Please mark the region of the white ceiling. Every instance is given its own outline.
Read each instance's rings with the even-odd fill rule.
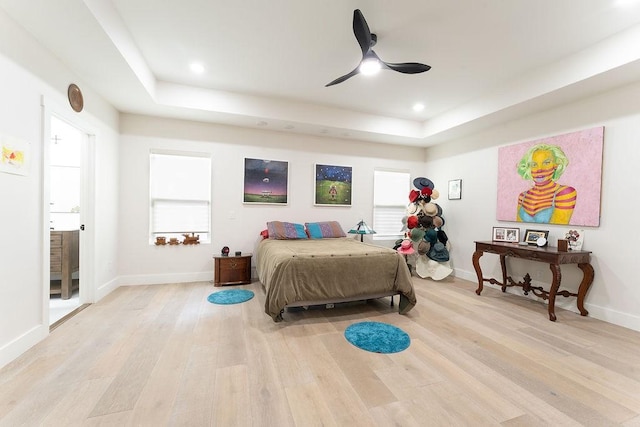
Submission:
[[[640,79],[640,2],[620,6],[621,0],[360,0],[238,0],[0,0],[0,7],[89,85],[120,111],[342,138],[420,146],[429,146],[501,122]],[[378,34],[377,54],[386,62],[421,62],[433,66],[427,73],[408,75],[386,70],[371,78],[360,75],[328,88],[323,85],[355,68],[362,54],[352,31],[353,9],[361,9],[372,32]],[[206,68],[202,75],[192,73],[188,65],[196,60]],[[417,114],[411,107],[415,102],[423,102],[426,108]]]

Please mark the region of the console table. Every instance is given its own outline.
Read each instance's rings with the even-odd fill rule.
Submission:
[[[577,297],[577,307],[582,316],[587,316],[588,312],[584,307],[584,298],[594,279],[594,270],[590,263],[590,251],[576,251],[572,250],[565,252],[560,251],[555,247],[548,247],[526,246],[515,243],[483,241],[475,241],[476,249],[472,258],[473,263],[478,279],[477,295],[481,294],[484,282],[500,285],[504,293],[507,287],[517,286],[521,287],[526,295],[530,292],[539,297],[548,301],[548,314],[551,321],[556,321],[555,308],[555,300],[557,294],[566,297],[572,296]],[[522,281],[516,282],[508,275],[505,261],[506,257],[511,257],[541,262],[549,264],[552,274],[552,282],[548,292],[541,287],[531,286],[531,278],[527,272]],[[577,294],[566,290],[560,291],[561,277],[560,264],[576,264],[582,270],[583,276]],[[484,253],[493,253],[499,255],[502,274],[502,282],[492,278],[484,278],[479,261]]]

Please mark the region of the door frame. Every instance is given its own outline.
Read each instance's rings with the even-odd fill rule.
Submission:
[[[42,219],[42,284],[43,288],[42,303],[42,318],[44,326],[49,327],[50,316],[49,311],[50,265],[50,173],[49,169],[50,159],[51,117],[53,116],[68,123],[83,133],[83,143],[81,149],[81,159],[80,224],[84,224],[84,231],[80,231],[79,245],[80,259],[79,280],[81,284],[79,292],[79,305],[95,302],[95,268],[94,264],[95,242],[94,224],[95,220],[95,131],[86,118],[81,115],[71,111],[68,106],[56,103],[53,99],[43,96],[41,100],[43,132],[42,137]]]

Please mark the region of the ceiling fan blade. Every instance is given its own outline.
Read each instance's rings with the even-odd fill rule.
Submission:
[[[346,80],[358,74],[358,68],[356,68],[349,73],[336,79],[329,83],[324,86],[327,87],[344,82]]]
[[[370,50],[371,46],[372,38],[370,30],[368,25],[363,15],[359,9],[354,10],[353,23],[353,31],[356,38],[361,48],[363,56]]]
[[[388,63],[381,61],[385,67],[395,71],[407,74],[416,74],[428,71],[431,69],[431,66],[424,64],[412,62],[408,63]]]

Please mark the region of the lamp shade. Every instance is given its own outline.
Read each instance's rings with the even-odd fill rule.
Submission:
[[[369,234],[376,234],[376,232],[372,229],[362,220],[357,224],[357,225],[348,231],[348,233],[353,234],[362,234],[360,235]]]

